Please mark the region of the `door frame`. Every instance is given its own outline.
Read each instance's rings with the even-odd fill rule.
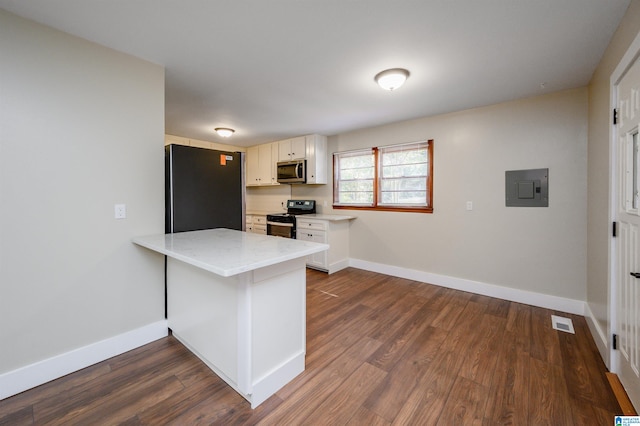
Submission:
[[[616,268],[618,256],[615,237],[609,232],[609,259],[608,263],[609,291],[609,309],[607,342],[608,354],[602,354],[610,370],[615,373],[619,373],[619,363],[611,339],[614,334],[618,334],[617,325],[617,293],[618,289]],[[614,125],[610,115],[609,128],[609,156],[610,160],[609,187],[609,224],[617,220],[618,186],[619,173],[618,152],[618,127]],[[640,32],[639,32],[617,65],[610,78],[610,113],[612,114],[618,103],[618,85],[628,70],[640,56]]]

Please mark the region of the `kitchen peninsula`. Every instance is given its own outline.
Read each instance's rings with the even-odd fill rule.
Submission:
[[[175,337],[201,359],[219,376],[251,403],[252,408],[256,407],[304,370],[306,345],[306,286],[305,257],[330,248],[325,244],[261,235],[219,228],[207,230],[136,237],[134,243],[167,256],[167,286],[168,324]]]

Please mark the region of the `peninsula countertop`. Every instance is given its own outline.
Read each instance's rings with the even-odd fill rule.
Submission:
[[[334,214],[327,214],[315,213],[313,214],[309,214],[299,215],[300,218],[307,218],[323,220],[335,222],[347,220],[352,220],[357,218],[355,216]],[[286,213],[286,211],[279,211],[281,212],[273,211],[265,211],[249,210],[245,213],[248,215],[257,216],[266,216],[270,214],[277,214]]]
[[[327,250],[329,245],[293,239],[262,235],[221,228],[207,230],[142,236],[133,239],[134,243],[221,276],[227,277]]]
[[[356,217],[347,215],[327,214],[323,214],[318,213],[314,214],[310,214],[300,215],[299,218],[302,219],[306,218],[313,219],[324,220],[334,222],[357,219]]]

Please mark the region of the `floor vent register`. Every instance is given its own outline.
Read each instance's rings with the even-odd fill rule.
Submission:
[[[574,326],[571,319],[563,317],[552,315],[551,317],[552,321],[552,325],[553,329],[573,334],[575,334]]]

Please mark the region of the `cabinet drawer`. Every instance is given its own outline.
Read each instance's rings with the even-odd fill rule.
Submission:
[[[327,229],[327,223],[324,221],[300,218],[298,217],[296,220],[296,227],[299,229],[304,229],[319,230],[323,231]]]
[[[297,229],[296,234],[296,238],[300,240],[316,242],[321,243],[327,243],[327,235],[325,231],[312,230],[306,229]]]
[[[266,226],[266,216],[253,216],[253,224],[256,225],[262,225]]]
[[[266,229],[266,225],[253,225],[253,232],[258,234],[262,234],[266,235],[267,231]]]

